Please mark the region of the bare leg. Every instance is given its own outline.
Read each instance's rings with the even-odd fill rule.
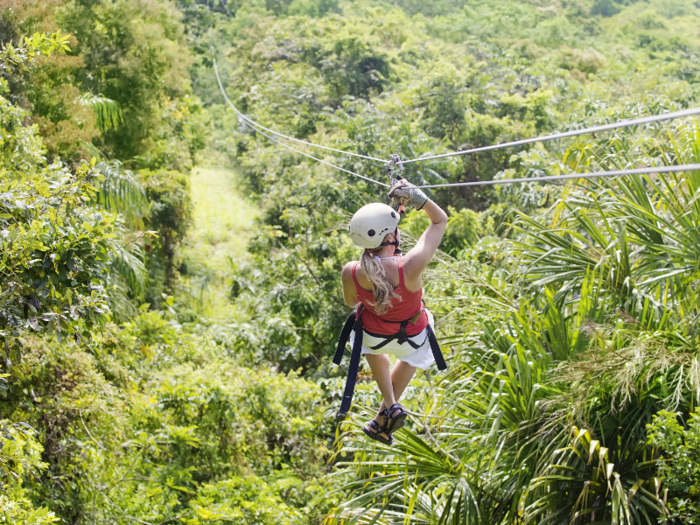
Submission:
[[[416,368],[403,361],[398,360],[393,368],[391,372],[391,378],[394,396],[394,403],[398,401],[415,374]],[[378,412],[380,412],[385,408],[392,407],[393,403],[387,405],[383,400]]]
[[[378,412],[374,419],[380,427],[384,427],[386,423],[386,418],[382,413],[384,409],[390,407],[396,403],[403,393],[410,382],[415,373],[416,368],[402,361],[397,361],[396,365],[391,370],[391,360],[386,354],[366,354],[367,361],[372,371],[373,376],[382,394],[383,399]],[[381,435],[388,439],[387,434],[383,433]],[[396,410],[392,416],[394,416],[400,411]]]
[[[395,402],[398,402],[403,393],[415,374],[416,368],[403,361],[398,360],[393,369],[391,375],[394,393]]]
[[[383,404],[390,406],[395,403],[394,390],[392,381],[391,360],[386,354],[366,354],[365,356],[370,366],[374,378],[383,396]]]
[[[372,371],[373,376],[383,396],[381,407],[386,406],[391,406],[395,403],[394,390],[392,382],[391,360],[386,354],[364,354]],[[384,415],[377,414],[375,420],[382,428],[386,423]],[[382,433],[385,438],[387,434]]]

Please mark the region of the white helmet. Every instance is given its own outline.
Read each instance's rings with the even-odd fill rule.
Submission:
[[[393,210],[390,206],[380,203],[373,203],[364,206],[355,213],[351,221],[349,229],[352,241],[356,245],[365,249],[374,249],[379,247],[382,243],[385,236],[396,231],[400,218],[399,214]]]

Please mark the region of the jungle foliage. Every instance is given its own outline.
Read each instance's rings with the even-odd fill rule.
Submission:
[[[390,448],[368,442],[359,429],[380,401],[367,371],[361,371],[351,419],[337,426],[333,421],[346,369],[329,364],[338,332],[349,311],[341,299],[340,268],[358,254],[343,231],[352,213],[365,203],[383,199],[382,189],[274,144],[224,106],[212,68],[215,59],[232,103],[259,123],[296,138],[377,158],[426,156],[694,106],[698,98],[700,8],[691,2],[584,0],[564,2],[273,0],[81,0],[42,2],[12,0],[1,15],[0,106],[0,346],[0,523],[283,524],[697,523],[700,518],[698,317],[700,178],[697,172],[609,179],[436,190],[431,196],[449,212],[448,231],[426,279],[426,296],[450,364],[447,374],[418,374],[404,396],[412,417]],[[407,165],[404,175],[416,183],[461,182],[700,162],[700,123],[687,119],[589,136]],[[309,149],[328,162],[385,182],[383,163]],[[425,216],[410,211],[400,224],[407,246],[426,228]],[[245,209],[240,215],[206,208],[213,203]],[[233,168],[237,172],[194,171],[195,164]],[[223,177],[247,195],[247,203],[222,184]]]

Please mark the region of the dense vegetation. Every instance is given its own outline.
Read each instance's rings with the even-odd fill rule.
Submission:
[[[343,231],[351,214],[365,203],[383,199],[381,188],[296,154],[268,140],[225,107],[212,67],[215,59],[232,103],[263,125],[311,142],[379,158],[412,158],[695,106],[700,86],[700,6],[684,0],[536,2],[268,0],[237,1],[85,0],[43,2],[9,1],[0,18],[0,241],[2,249],[0,280],[0,523],[134,524],[435,523],[697,523],[700,519],[699,392],[700,175],[696,172],[545,184],[536,183],[437,190],[431,196],[450,212],[448,231],[425,286],[449,363],[449,372],[418,375],[405,395],[412,417],[391,448],[368,442],[359,429],[380,399],[366,369],[361,374],[351,419],[338,426],[333,422],[345,373],[329,363],[338,332],[348,312],[340,297],[340,268],[358,254]],[[407,165],[405,175],[415,183],[461,182],[700,162],[700,123],[686,119],[578,138]],[[380,162],[308,150],[346,169],[383,181],[387,174]],[[409,241],[425,228],[426,217],[411,211],[400,224]]]

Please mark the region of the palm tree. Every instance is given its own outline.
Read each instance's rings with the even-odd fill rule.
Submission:
[[[94,205],[103,210],[118,214],[126,219],[126,223],[120,222],[120,229],[124,242],[119,245],[112,256],[112,272],[107,278],[107,287],[110,307],[117,321],[128,318],[135,313],[134,299],[142,299],[145,293],[148,274],[145,264],[143,251],[138,241],[145,233],[128,232],[132,229],[144,229],[143,218],[148,210],[148,201],[144,190],[132,172],[125,169],[119,161],[103,161],[96,164],[95,168],[101,173],[102,177]]]

